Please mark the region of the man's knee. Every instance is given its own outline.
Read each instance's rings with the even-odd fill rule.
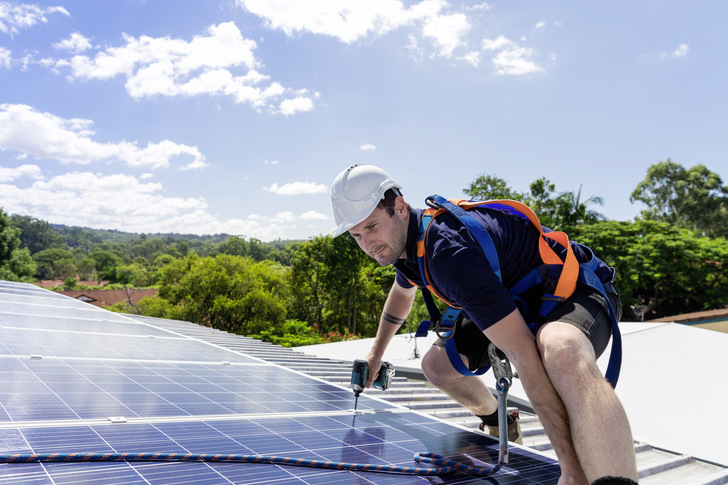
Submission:
[[[550,375],[565,373],[573,374],[582,371],[589,372],[596,369],[596,359],[592,345],[586,335],[577,328],[567,323],[553,322],[544,326],[539,332],[537,336],[538,349],[541,354],[544,366]]]
[[[438,388],[443,381],[460,376],[450,362],[446,350],[438,346],[433,346],[425,355],[421,362],[421,367],[424,374],[428,381]]]

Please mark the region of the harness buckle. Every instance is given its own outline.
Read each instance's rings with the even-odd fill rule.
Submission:
[[[436,321],[434,330],[439,339],[446,340],[451,339],[455,333],[455,322],[451,320],[442,317]],[[446,330],[441,334],[441,328]]]

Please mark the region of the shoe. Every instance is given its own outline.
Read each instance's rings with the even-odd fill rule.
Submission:
[[[509,415],[513,420],[513,422],[508,424],[507,428],[508,430],[508,441],[523,445],[522,434],[519,422],[519,414],[517,410],[510,413]],[[499,426],[487,426],[487,432],[485,423],[481,422],[479,426],[480,430],[487,433],[492,436],[498,438],[499,436]]]

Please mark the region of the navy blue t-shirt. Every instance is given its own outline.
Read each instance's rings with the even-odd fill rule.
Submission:
[[[499,281],[479,245],[469,230],[456,218],[448,213],[439,214],[431,223],[426,236],[426,253],[427,268],[433,283],[439,293],[463,309],[480,329],[486,329],[518,308],[507,290],[542,263],[538,248],[539,232],[530,221],[501,210],[485,207],[478,207],[468,211],[489,233],[497,250],[503,283]],[[416,255],[416,246],[423,209],[411,208],[406,247],[407,257],[394,263],[397,273],[397,284],[408,289],[412,286],[411,282],[420,287],[425,285],[420,273]],[[611,282],[616,274],[612,268],[601,261],[595,273],[603,283]],[[579,263],[589,258],[580,245],[572,242],[572,247]],[[559,244],[548,240],[559,256],[566,251]]]

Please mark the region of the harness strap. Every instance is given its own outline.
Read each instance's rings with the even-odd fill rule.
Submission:
[[[480,367],[474,371],[471,371],[463,362],[457,349],[453,338],[449,338],[445,343],[446,352],[450,361],[453,366],[461,375],[468,376],[479,376],[485,374],[490,369],[490,365]]]

